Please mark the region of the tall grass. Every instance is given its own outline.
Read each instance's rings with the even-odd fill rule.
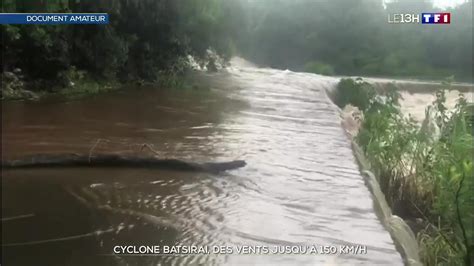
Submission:
[[[407,220],[421,220],[422,229],[417,232],[423,260],[426,265],[471,265],[474,246],[474,230],[472,221],[474,221],[474,193],[473,156],[474,146],[473,139],[472,112],[468,112],[469,105],[461,93],[454,109],[449,111],[445,104],[446,100],[444,90],[436,91],[436,99],[426,110],[427,117],[421,126],[415,120],[401,113],[399,103],[400,95],[393,86],[383,92],[375,93],[375,88],[362,80],[343,79],[340,83],[336,103],[342,107],[347,104],[355,105],[365,113],[362,127],[355,139],[364,151],[394,213]]]

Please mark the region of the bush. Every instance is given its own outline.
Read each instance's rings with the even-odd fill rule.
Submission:
[[[354,80],[349,78],[347,79],[342,79],[338,84],[336,93],[335,98],[335,102],[341,109],[348,104],[358,107],[361,111],[366,111],[370,105],[375,99],[376,93],[375,89],[368,83],[364,81],[360,78]]]
[[[428,109],[426,118],[438,127],[441,134],[437,137],[433,137],[433,133],[420,126],[412,119],[403,115],[400,111],[398,103],[400,97],[394,87],[378,95],[374,95],[375,89],[369,84],[359,79],[355,81],[341,80],[339,87],[338,105],[345,104],[353,104],[364,110],[364,121],[356,140],[363,150],[371,165],[372,170],[379,177],[379,182],[388,202],[395,213],[405,219],[421,218],[424,222],[425,228],[418,233],[418,238],[424,263],[428,265],[471,265],[471,253],[473,249],[474,228],[472,222],[473,218],[474,198],[471,193],[474,189],[473,158],[474,145],[470,107],[463,95],[459,97],[456,107],[452,110],[448,110],[445,105],[446,98],[443,90],[436,92],[436,99]]]
[[[191,54],[197,59],[206,59],[206,51],[211,48],[225,58],[230,58],[232,39],[232,34],[228,30],[229,25],[223,22],[233,13],[232,7],[239,7],[237,3],[232,4],[225,2],[210,0],[178,0],[174,1],[158,0],[129,1],[125,0],[97,1],[43,1],[39,3],[32,3],[25,1],[6,0],[1,12],[13,13],[50,12],[75,12],[79,13],[106,12],[110,15],[110,23],[106,25],[86,25],[79,27],[71,25],[0,25],[0,31],[4,37],[2,44],[6,49],[3,58],[3,71],[10,71],[15,68],[22,68],[26,77],[25,81],[38,83],[43,82],[38,89],[45,90],[50,84],[55,82],[68,84],[72,72],[83,71],[92,79],[113,81],[118,80],[124,82],[142,80],[154,82],[159,80],[164,72],[174,75],[181,74],[183,66],[182,60]],[[89,89],[95,93],[96,88]],[[176,69],[177,64],[181,69]]]
[[[308,63],[304,65],[304,71],[317,74],[324,75],[328,75],[330,76],[335,74],[334,68],[331,65],[313,61]]]

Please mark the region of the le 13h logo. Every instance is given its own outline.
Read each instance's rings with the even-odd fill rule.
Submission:
[[[449,13],[430,13],[414,14],[410,14],[405,13],[401,14],[389,14],[388,17],[388,23],[396,23],[394,24],[403,23],[412,23],[433,24],[450,24],[451,18],[451,14]]]

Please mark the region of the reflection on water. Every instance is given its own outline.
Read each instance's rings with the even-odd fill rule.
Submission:
[[[375,215],[370,194],[360,175],[348,141],[341,126],[338,112],[324,91],[335,86],[337,79],[308,74],[241,66],[230,68],[227,73],[196,77],[196,82],[209,89],[179,91],[148,88],[134,89],[71,102],[5,103],[3,109],[3,157],[10,158],[37,153],[77,152],[88,153],[98,139],[105,139],[94,148],[94,152],[136,152],[140,143],[150,143],[161,156],[200,161],[243,159],[247,160],[247,167],[218,175],[139,169],[71,169],[11,170],[3,173],[3,217],[27,216],[4,222],[3,244],[9,244],[76,236],[62,241],[8,247],[4,249],[5,260],[11,264],[74,265],[241,264],[348,264],[393,265],[402,264],[401,257],[394,247],[392,240]],[[315,255],[218,255],[133,257],[111,255],[113,245],[142,245],[333,245],[356,244],[367,246],[367,254],[331,256]]]

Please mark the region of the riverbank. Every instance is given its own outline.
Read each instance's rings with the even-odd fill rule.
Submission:
[[[5,71],[1,73],[1,100],[26,100],[35,101],[46,98],[53,97],[61,97],[67,99],[76,98],[80,98],[103,93],[115,91],[128,87],[154,86],[164,88],[193,89],[198,89],[202,87],[192,83],[186,78],[190,72],[194,71],[211,72],[216,72],[228,67],[228,61],[220,56],[212,50],[208,50],[207,55],[205,60],[196,61],[193,57],[189,56],[186,62],[182,62],[178,70],[172,67],[169,70],[156,72],[154,79],[142,79],[138,78],[121,80],[114,78],[97,77],[84,70],[79,70],[75,67],[70,68],[57,74],[57,78],[53,80],[33,79],[26,76],[20,68],[16,68],[11,71]]]
[[[53,81],[43,80],[29,80],[22,74],[22,70],[18,68],[11,71],[13,72],[6,71],[2,73],[1,100],[25,100],[36,101],[44,98],[56,96],[67,98],[74,98],[87,96],[105,92],[114,91],[119,89],[124,85],[115,80],[95,79],[87,76],[85,72],[79,71],[72,69],[67,72],[59,76],[57,80]]]
[[[2,73],[1,101],[36,101],[47,98],[56,97],[67,99],[76,99],[109,92],[117,91],[125,88],[149,85],[155,85],[159,87],[178,88],[186,88],[192,86],[183,80],[171,75],[164,76],[159,81],[149,82],[143,80],[139,80],[123,82],[116,80],[91,78],[85,74],[76,74],[72,77],[56,80],[58,81],[46,81],[42,80],[36,81],[29,81],[24,79],[20,72],[6,72]]]
[[[446,92],[441,89],[436,92],[434,101],[427,107],[425,119],[420,123],[403,113],[400,106],[400,94],[394,86],[383,91],[377,90],[372,84],[360,79],[344,79],[339,83],[334,100],[342,109],[348,105],[356,106],[351,110],[358,110],[357,121],[351,124],[361,126],[350,135],[361,148],[363,155],[367,158],[370,169],[374,173],[383,193],[394,214],[404,219],[415,233],[420,247],[420,255],[422,262],[426,265],[446,264],[451,265],[469,265],[472,261],[473,230],[471,213],[474,203],[470,193],[474,187],[472,164],[473,141],[472,136],[472,105],[461,94],[454,108],[448,108],[446,104]]]
[[[381,73],[366,72],[358,73],[339,73],[335,71],[336,66],[315,61],[310,61],[302,66],[293,68],[296,71],[306,72],[315,74],[331,76],[343,78],[352,78],[354,79],[360,76],[364,76],[367,79],[375,82],[380,81],[384,82],[398,80],[408,83],[431,83],[435,85],[441,82],[439,79],[453,79],[452,85],[461,85],[472,84],[473,80],[473,77],[470,72],[467,72],[462,75],[456,75],[453,71],[448,69],[435,71],[436,72],[420,73],[414,76],[412,72],[402,73],[402,74],[393,72]],[[424,89],[430,89],[429,87]]]

